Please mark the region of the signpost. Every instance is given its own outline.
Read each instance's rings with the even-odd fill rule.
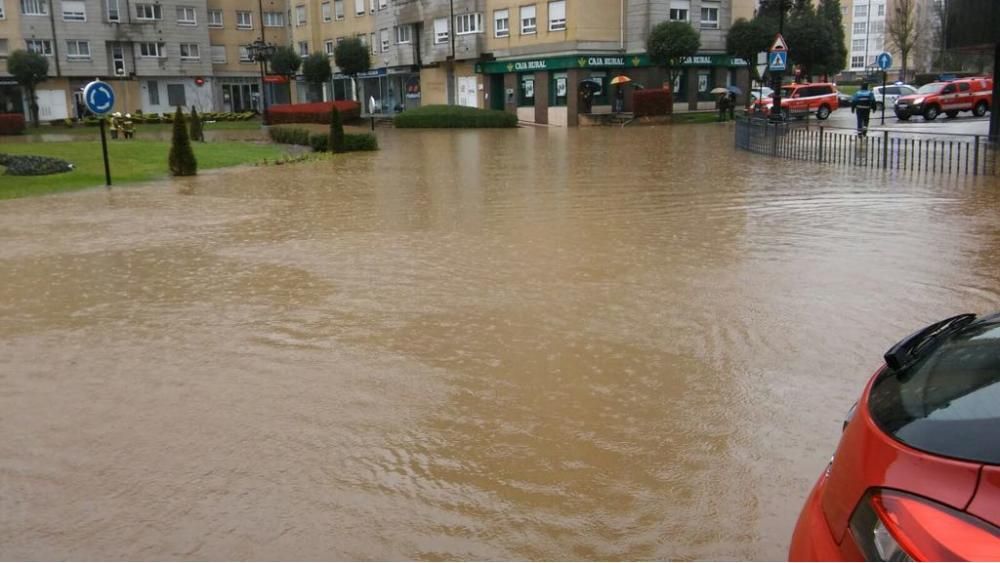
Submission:
[[[882,99],[881,122],[882,126],[885,122],[885,118],[887,70],[892,66],[892,57],[890,53],[886,52],[881,52],[876,58],[876,64],[881,69],[883,77],[882,86]]]
[[[772,119],[777,120],[781,119],[782,115],[781,108],[781,98],[782,76],[787,68],[788,56],[788,47],[780,31],[776,36],[767,56],[768,67],[773,80],[773,94]]]
[[[99,117],[99,123],[106,181],[106,186],[111,186],[111,180],[106,138],[105,115],[110,112],[114,105],[115,95],[113,90],[110,85],[96,79],[84,87],[84,100],[87,107],[90,111]]]

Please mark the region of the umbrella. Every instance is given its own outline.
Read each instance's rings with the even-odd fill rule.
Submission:
[[[738,96],[742,95],[743,93],[742,89],[735,85],[732,85],[728,86],[728,91]]]
[[[615,77],[611,80],[610,84],[614,85],[625,84],[632,81],[628,76],[620,75]]]
[[[711,90],[710,94],[716,95],[721,94],[725,94],[729,93],[729,89],[722,87],[718,87]]]
[[[596,93],[602,89],[601,83],[588,79],[580,82],[580,90],[583,91],[588,91],[588,90],[592,93]]]

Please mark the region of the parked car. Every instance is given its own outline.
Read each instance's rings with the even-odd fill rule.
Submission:
[[[838,99],[838,104],[840,108],[850,108],[853,97],[851,94],[844,93],[838,91],[837,97]]]
[[[993,80],[989,78],[964,78],[946,82],[935,82],[921,86],[915,94],[898,98],[894,106],[894,112],[899,119],[904,121],[915,115],[922,115],[925,120],[932,121],[943,112],[950,118],[954,118],[962,111],[969,111],[979,118],[989,112],[993,102],[992,96]]]
[[[876,109],[880,111],[884,106],[886,109],[893,108],[897,99],[902,96],[910,96],[917,93],[917,88],[913,86],[905,84],[894,84],[892,85],[887,85],[883,93],[883,86],[877,86],[872,89],[876,99]]]
[[[861,561],[967,561],[1000,560],[1000,313],[981,318],[967,314],[939,321],[901,340],[884,355],[885,363],[870,380],[857,403],[849,410],[835,455],[812,489],[795,527],[789,554],[790,560]]]
[[[763,86],[754,89],[750,91],[751,104],[756,104],[760,100],[770,98],[773,94],[773,89],[769,87]]]
[[[823,120],[839,107],[836,86],[831,83],[804,83],[802,84],[789,84],[782,87],[781,97],[782,95],[781,110],[786,119],[791,116],[815,113],[818,119]],[[759,111],[770,112],[773,105],[773,98],[767,98],[757,102],[754,107]]]

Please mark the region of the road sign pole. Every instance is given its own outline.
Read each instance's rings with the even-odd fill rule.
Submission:
[[[107,147],[105,126],[106,120],[103,116],[99,121],[100,132],[104,166],[106,182],[106,186],[109,187],[112,185],[108,153]]]
[[[885,125],[886,95],[887,70],[883,70],[882,95],[881,125]]]

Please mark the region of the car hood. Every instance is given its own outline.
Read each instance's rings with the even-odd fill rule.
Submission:
[[[897,99],[897,103],[913,103],[916,99],[921,98],[928,96],[923,94],[918,94],[912,95],[901,96]]]

